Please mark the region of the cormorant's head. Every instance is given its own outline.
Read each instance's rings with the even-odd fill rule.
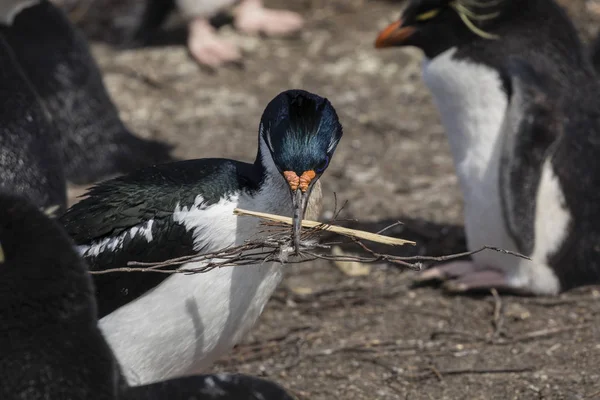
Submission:
[[[399,20],[391,24],[379,33],[375,45],[378,49],[396,46],[414,46],[423,50],[427,57],[432,58],[451,48],[471,41],[479,37],[487,39],[495,39],[499,37],[493,33],[507,14],[512,14],[512,9],[516,11],[515,4],[523,1],[489,0],[409,0]]]
[[[18,317],[24,321],[50,321],[54,323],[78,315],[88,320],[95,319],[95,304],[91,281],[87,268],[74,249],[72,241],[56,221],[52,219],[24,198],[12,194],[0,193],[0,313],[4,321]]]
[[[313,186],[328,166],[338,143],[343,133],[336,111],[327,99],[302,90],[289,90],[279,94],[267,106],[262,116],[260,128],[261,141],[265,144],[278,171],[288,182],[292,196],[294,211],[294,225],[293,229],[296,248],[298,251],[301,222]]]

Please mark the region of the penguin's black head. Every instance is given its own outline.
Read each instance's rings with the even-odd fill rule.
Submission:
[[[73,247],[72,241],[57,223],[22,197],[10,194],[0,193],[0,314],[4,322],[12,316],[22,314],[19,318],[25,320],[49,320],[66,319],[82,312],[86,315],[93,305],[93,295],[91,283],[87,269]]]
[[[401,17],[398,21],[391,24],[379,34],[375,44],[376,48],[383,48],[397,46],[414,46],[422,49],[429,58],[433,58],[448,49],[468,42],[476,38],[490,39],[490,40],[499,38],[493,33],[506,17],[519,10],[515,9],[522,0],[410,0]]]
[[[301,90],[289,90],[279,94],[267,106],[261,119],[260,130],[261,139],[267,147],[271,157],[279,173],[283,175],[290,187],[295,211],[294,215],[296,227],[295,232],[299,233],[299,225],[303,216],[307,201],[313,186],[327,167],[342,136],[343,130],[335,110],[328,100],[314,94]]]

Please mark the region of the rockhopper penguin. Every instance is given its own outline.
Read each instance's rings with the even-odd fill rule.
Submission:
[[[537,295],[552,295],[577,286],[600,282],[600,226],[597,222],[600,215],[600,165],[596,162],[600,154],[600,86],[575,29],[564,11],[553,0],[411,0],[399,20],[387,27],[377,38],[376,47],[415,46],[424,51],[423,78],[432,93],[448,137],[465,203],[465,223],[468,246],[472,251],[488,245],[518,252],[531,257],[531,261],[487,250],[473,256],[473,262],[457,262],[423,271],[420,280],[438,279],[447,280],[446,287],[454,292],[495,288]]]
[[[2,327],[0,331],[0,397],[4,400],[40,400],[44,399],[111,400],[293,400],[285,390],[272,382],[240,374],[224,374],[193,376],[156,383],[146,386],[128,387],[109,347],[99,330],[92,282],[86,266],[77,253],[71,240],[60,226],[45,215],[24,197],[0,192],[0,323]]]
[[[289,90],[278,95],[266,106],[259,127],[257,158],[253,164],[224,159],[198,159],[154,166],[95,186],[88,193],[88,197],[73,206],[61,219],[92,270],[125,267],[129,261],[157,262],[196,253],[205,253],[243,244],[260,233],[260,223],[256,218],[234,216],[233,211],[236,207],[294,217],[294,234],[297,238],[302,217],[315,220],[319,214],[321,191],[319,178],[326,169],[342,136],[342,127],[334,109],[328,100],[301,90]],[[257,319],[270,296],[283,276],[280,263],[264,263],[260,265],[221,268],[194,275],[149,273],[115,273],[95,275],[101,327],[131,383],[144,383],[203,370],[240,340]],[[187,263],[184,268],[198,266]]]
[[[45,104],[61,136],[61,147],[66,177],[71,183],[86,184],[157,163],[171,161],[170,146],[160,142],[138,138],[131,133],[123,123],[104,85],[100,71],[91,53],[85,38],[69,21],[62,11],[47,0],[5,0],[0,7],[0,32],[11,49],[17,62]]]

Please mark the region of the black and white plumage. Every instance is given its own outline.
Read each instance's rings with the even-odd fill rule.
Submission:
[[[13,192],[24,196],[41,208],[58,207],[59,214],[66,210],[66,183],[59,144],[60,134],[50,119],[48,111],[44,106],[34,88],[16,61],[15,56],[4,36],[0,31],[0,171],[0,189]]]
[[[73,183],[84,184],[133,170],[156,163],[170,161],[170,146],[157,141],[142,139],[133,135],[123,123],[104,85],[100,71],[83,36],[69,21],[62,11],[46,0],[7,0],[0,8],[0,32],[11,49],[17,62],[45,104],[60,134],[66,178]]]
[[[91,279],[86,266],[77,253],[71,240],[60,226],[45,215],[23,197],[0,193],[0,324],[0,373],[2,377],[0,396],[3,400],[73,399],[84,400],[190,400],[292,400],[291,396],[277,384],[265,380],[238,374],[224,374],[193,376],[161,382],[146,386],[129,387],[120,373],[120,369],[98,326],[96,307]]]
[[[595,160],[600,154],[600,117],[598,103],[600,86],[575,29],[564,11],[552,0],[474,1],[412,0],[400,20],[386,28],[377,39],[376,47],[415,46],[423,50],[427,58],[423,67],[423,78],[433,95],[447,133],[465,203],[465,223],[468,245],[473,251],[487,244],[531,256],[532,261],[490,251],[475,255],[472,262],[458,262],[424,271],[419,279],[449,279],[446,288],[456,291],[496,288],[535,294],[553,294],[581,285],[600,282],[600,257],[595,246],[600,230],[592,224],[600,214],[596,193],[600,187],[600,173]]]
[[[93,271],[126,266],[127,261],[157,262],[179,256],[213,251],[241,244],[259,234],[259,221],[255,218],[233,216],[235,207],[302,218],[305,209],[307,219],[318,218],[321,193],[319,178],[326,168],[342,135],[342,129],[335,111],[328,100],[301,90],[290,90],[277,95],[265,109],[260,125],[258,154],[253,164],[223,159],[199,159],[155,166],[101,184],[89,190],[88,197],[73,206],[61,219]],[[281,280],[281,264],[265,263],[260,265],[222,268],[197,275],[120,273],[95,275],[101,327],[131,383],[144,383],[203,370],[241,339],[243,334],[254,324],[271,294]]]

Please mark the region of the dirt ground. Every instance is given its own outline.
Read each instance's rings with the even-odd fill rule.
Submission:
[[[425,252],[429,255],[449,254],[463,249],[461,200],[446,139],[430,97],[420,79],[420,53],[415,50],[376,51],[372,45],[378,30],[399,15],[400,2],[361,0],[297,0],[286,5],[304,14],[309,22],[300,36],[292,39],[269,39],[241,36],[229,26],[222,27],[222,34],[241,44],[245,53],[245,68],[226,68],[213,73],[200,68],[189,58],[181,40],[138,50],[123,50],[99,40],[90,22],[87,31],[94,40],[93,50],[105,74],[105,81],[127,124],[141,136],[162,138],[176,145],[176,156],[187,158],[219,156],[251,161],[255,158],[258,121],[266,103],[280,91],[290,88],[302,88],[330,98],[339,113],[346,132],[324,179],[325,218],[333,212],[335,192],[339,202],[349,201],[341,216],[384,227],[388,220],[413,221],[424,236],[420,246],[405,253]],[[448,296],[435,287],[412,287],[414,273],[383,265],[373,266],[367,275],[349,276],[331,264],[323,262],[286,267],[287,277],[266,308],[254,330],[234,352],[215,366],[215,371],[237,371],[267,377],[280,383],[302,399],[600,399],[600,288],[583,288],[555,298],[530,298],[484,295],[480,297]],[[566,1],[586,40],[600,25],[581,0]],[[396,234],[409,233],[398,228]]]

